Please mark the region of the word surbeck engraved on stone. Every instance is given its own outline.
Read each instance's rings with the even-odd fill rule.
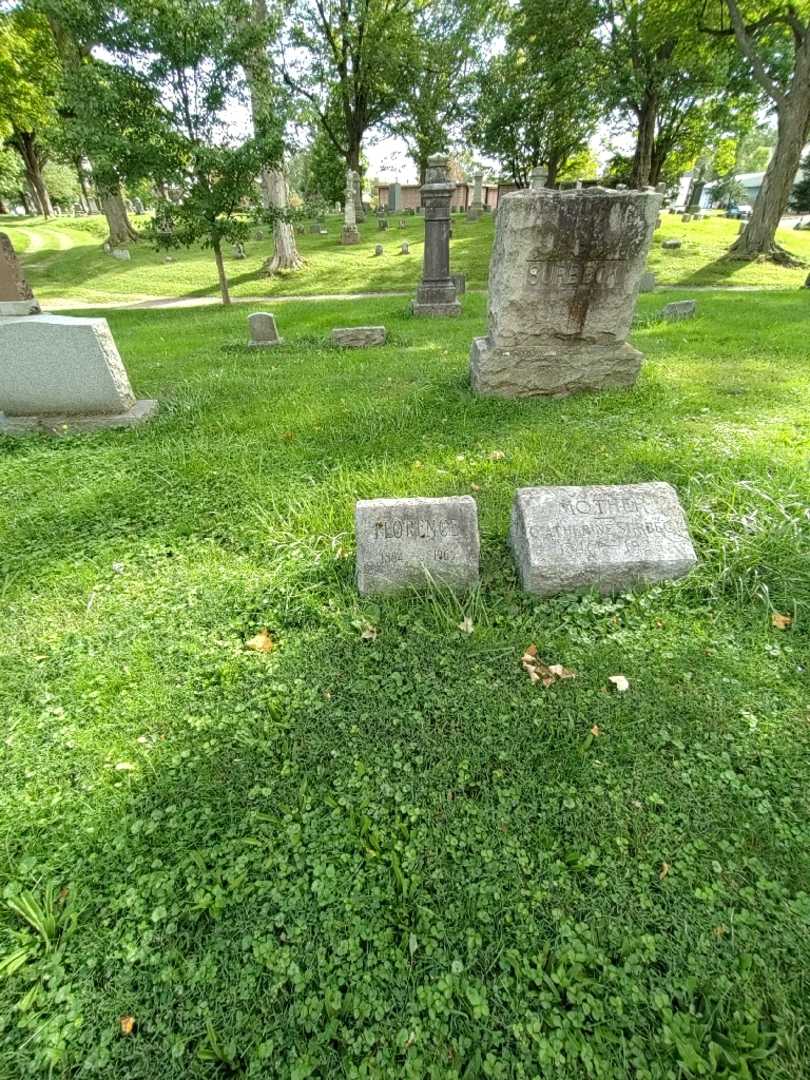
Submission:
[[[476,503],[470,495],[444,498],[417,498],[362,500],[355,505],[355,523],[357,550],[357,585],[361,594],[389,593],[433,583],[461,590],[476,586],[479,578],[479,542]]]
[[[684,514],[674,489],[667,483],[656,482],[637,485],[523,488],[516,493],[512,511],[510,540],[523,589],[541,596],[592,587],[607,595],[636,585],[685,576],[697,562]]]

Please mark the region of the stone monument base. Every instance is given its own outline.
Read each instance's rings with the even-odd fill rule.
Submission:
[[[84,433],[114,428],[130,427],[146,422],[154,416],[158,409],[158,401],[151,399],[139,399],[128,410],[118,414],[19,416],[10,416],[0,413],[0,435],[17,436],[35,433],[63,435],[79,432]]]
[[[0,317],[15,317],[39,314],[41,311],[39,303],[34,298],[11,301],[0,301]]]
[[[461,313],[461,304],[457,300],[450,303],[421,303],[417,300],[410,301],[410,308],[412,315],[420,317],[458,317]]]
[[[415,300],[411,301],[410,309],[413,315],[425,317],[455,317],[461,314],[461,305],[457,298],[455,284],[449,279],[444,283],[426,284],[420,285],[417,289]]]
[[[466,220],[472,222],[478,221],[483,215],[483,207],[479,208],[475,207],[469,207],[466,212]]]
[[[344,245],[349,245],[359,243],[360,239],[359,233],[356,227],[344,225],[341,232],[340,243]]]
[[[470,355],[471,388],[478,394],[504,397],[549,396],[564,396],[578,391],[622,388],[634,385],[644,356],[629,344],[560,346],[556,348],[540,346],[495,347],[487,337],[473,339]]]

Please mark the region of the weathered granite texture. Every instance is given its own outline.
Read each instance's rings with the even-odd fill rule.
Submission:
[[[355,171],[348,168],[346,175],[346,184],[344,194],[344,221],[341,233],[340,243],[346,245],[352,245],[359,242],[360,237],[356,222],[355,191]]]
[[[283,339],[279,336],[274,315],[270,313],[258,312],[248,316],[248,320],[250,335],[248,346],[260,348],[276,346],[282,343]]]
[[[671,238],[663,241],[661,245],[662,249],[667,250],[672,250],[681,249],[682,243],[679,239]]]
[[[697,310],[697,302],[694,300],[684,300],[667,303],[661,311],[661,318],[667,321],[679,321],[695,317]]]
[[[336,328],[331,331],[331,343],[343,347],[358,348],[384,344],[386,339],[386,328],[382,326],[360,326],[347,328]]]
[[[425,219],[425,238],[422,280],[417,290],[416,298],[410,305],[414,315],[432,317],[459,316],[461,308],[449,270],[449,242],[452,232],[450,217],[450,200],[456,185],[449,177],[447,156],[439,154],[429,157],[425,183],[421,189],[421,197]]]
[[[20,264],[8,235],[0,232],[0,316],[21,316],[40,313],[40,307],[23,274]]]
[[[473,341],[471,352],[472,389],[481,394],[501,396],[564,395],[580,390],[613,388],[633,385],[643,357],[626,340],[662,196],[654,192],[616,191],[593,187],[580,190],[523,190],[506,195],[499,205],[495,240],[490,264],[488,336]]]
[[[674,489],[667,483],[657,482],[634,485],[524,488],[517,491],[512,508],[510,541],[523,590],[542,596],[592,588],[606,594],[687,574],[697,563],[685,516]]]
[[[458,590],[475,587],[479,580],[479,540],[476,503],[470,495],[444,498],[381,499],[357,502],[355,512],[355,524],[357,547],[357,587],[361,594],[389,593],[433,583]]]
[[[639,288],[640,293],[654,292],[656,285],[656,274],[650,271],[645,271],[642,275]]]
[[[126,371],[105,318],[78,318],[55,315],[34,315],[0,320],[0,411],[6,418],[6,430],[53,426],[50,418],[69,418],[79,426],[83,417],[117,417],[118,425],[142,419],[144,412],[151,414],[156,406],[154,402],[136,402]]]

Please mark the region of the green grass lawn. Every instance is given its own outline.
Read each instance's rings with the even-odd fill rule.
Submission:
[[[307,1077],[807,1078],[808,970],[810,966],[810,707],[808,673],[810,387],[805,293],[701,295],[697,320],[673,325],[651,319],[662,299],[643,296],[635,342],[648,356],[636,389],[560,400],[506,401],[473,398],[466,381],[468,342],[484,328],[484,296],[466,296],[460,320],[411,320],[401,299],[286,305],[278,317],[285,345],[259,355],[247,349],[245,309],[113,313],[109,318],[138,395],[160,398],[161,416],[145,428],[74,438],[0,441],[0,706],[3,716],[0,867],[0,1075],[104,1078]],[[610,599],[569,595],[541,602],[520,593],[505,540],[510,503],[519,485],[671,481],[685,505],[701,563],[689,579]],[[359,599],[353,584],[353,503],[360,497],[474,493],[482,534],[482,588],[459,603],[444,593],[380,602]],[[332,325],[387,324],[387,346],[346,352],[323,344]],[[577,678],[538,690],[520,668],[530,642],[544,660],[576,669]],[[276,644],[270,653],[249,652],[243,643],[265,627]],[[608,691],[611,674],[630,680],[626,694]],[[787,630],[772,626],[773,612],[793,617]]]
[[[0,228],[7,230],[21,255],[29,281],[42,302],[70,299],[93,303],[125,303],[157,297],[218,296],[216,272],[209,250],[174,251],[168,257],[144,244],[134,245],[130,262],[118,262],[101,249],[106,230],[103,217],[89,218],[60,218],[44,224],[41,219],[0,218]],[[380,232],[372,214],[361,227],[362,244],[346,247],[339,245],[340,218],[328,218],[329,236],[300,234],[298,244],[308,266],[302,271],[265,278],[259,272],[273,245],[269,238],[248,243],[246,260],[236,260],[228,248],[226,262],[234,297],[328,294],[415,289],[421,270],[424,222],[420,216],[405,217],[406,229],[399,230],[396,217],[387,233]],[[679,216],[664,214],[661,229],[656,232],[648,263],[662,285],[741,285],[781,288],[801,287],[807,275],[808,267],[788,269],[769,263],[749,263],[726,259],[724,254],[738,232],[738,223],[716,215],[701,222],[682,223]],[[463,215],[455,215],[451,258],[454,270],[466,273],[470,289],[485,289],[494,222],[489,214],[476,223],[468,223]],[[779,241],[810,264],[810,232],[779,232]],[[684,242],[680,250],[663,251],[662,239],[678,237]],[[398,254],[403,239],[410,243],[410,255]],[[375,258],[374,245],[383,242],[385,255]]]

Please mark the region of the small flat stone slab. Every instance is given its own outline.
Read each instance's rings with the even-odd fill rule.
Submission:
[[[111,252],[111,256],[121,261],[131,261],[131,255],[129,249],[113,249]]]
[[[458,590],[475,587],[479,580],[479,539],[476,502],[470,495],[441,498],[415,498],[364,500],[357,503],[355,510],[355,527],[357,547],[357,587],[361,594],[391,593],[432,583]]]
[[[697,309],[697,304],[695,300],[685,300],[683,301],[671,302],[664,306],[661,312],[661,318],[668,321],[678,321],[695,317]]]
[[[662,242],[662,249],[669,250],[675,250],[681,248],[682,244],[681,240],[675,239],[667,239]]]
[[[266,312],[256,312],[248,316],[248,320],[250,335],[248,346],[254,348],[272,347],[281,344],[283,339],[279,336],[274,315]]]
[[[512,509],[510,540],[523,590],[541,596],[593,588],[606,595],[636,586],[685,576],[697,563],[684,512],[673,487],[663,481],[633,485],[540,487],[517,490]]]
[[[349,348],[358,348],[384,344],[386,340],[386,328],[382,326],[362,326],[347,328],[336,328],[331,331],[331,344]]]

